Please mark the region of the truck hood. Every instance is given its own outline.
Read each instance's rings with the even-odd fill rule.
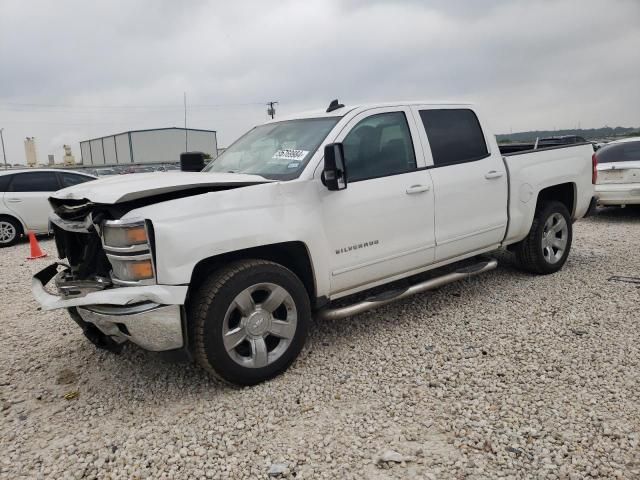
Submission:
[[[192,172],[154,172],[134,174],[119,175],[84,183],[57,191],[52,195],[52,199],[65,200],[88,200],[93,203],[106,204],[113,204],[127,202],[171,193],[192,191],[196,194],[211,191],[241,187],[274,181],[255,175],[227,173]]]

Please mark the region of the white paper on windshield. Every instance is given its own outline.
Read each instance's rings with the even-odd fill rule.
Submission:
[[[295,161],[302,161],[309,152],[304,150],[294,149],[282,149],[275,152],[272,158],[275,159]]]

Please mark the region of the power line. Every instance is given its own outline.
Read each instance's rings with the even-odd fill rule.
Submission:
[[[182,110],[185,106],[181,105],[91,105],[57,104],[31,103],[25,103],[5,102],[0,104],[0,109],[11,109],[15,108],[22,109],[75,109],[79,110],[84,109],[105,109],[122,110],[139,109],[156,110],[167,109],[171,110],[176,109]],[[248,103],[204,104],[190,104],[190,108],[200,108],[204,109],[217,108],[229,108],[249,106],[263,105],[263,102],[246,102]]]

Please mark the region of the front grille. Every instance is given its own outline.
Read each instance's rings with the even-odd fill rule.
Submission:
[[[77,280],[82,280],[91,279],[96,276],[108,278],[111,268],[106,255],[103,249],[99,235],[94,228],[91,228],[88,233],[72,232],[63,229],[54,224],[54,235],[59,257],[67,260],[73,275]]]

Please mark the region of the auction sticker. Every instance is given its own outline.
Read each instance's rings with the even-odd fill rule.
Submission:
[[[272,157],[274,159],[288,160],[295,161],[302,161],[309,152],[304,150],[294,149],[282,149],[277,151],[276,151]]]

